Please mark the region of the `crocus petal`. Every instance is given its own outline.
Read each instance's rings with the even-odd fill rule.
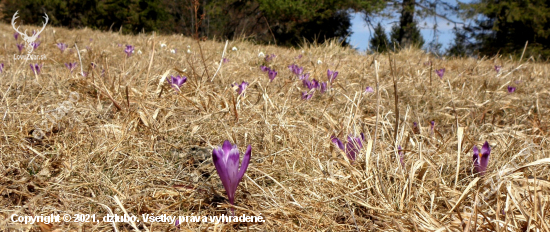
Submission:
[[[228,155],[231,150],[232,150],[233,146],[230,142],[229,140],[225,140],[222,146],[222,148],[224,152],[224,154]],[[228,157],[224,157],[225,163],[227,158]]]
[[[227,161],[225,164],[225,171],[226,169],[228,179],[226,181],[228,182],[227,185],[226,191],[228,195],[229,200],[231,204],[234,204],[234,195],[236,191],[237,187],[239,183],[238,175],[239,173],[239,162],[240,156],[238,148],[235,145],[230,151],[228,155],[226,152]]]
[[[473,159],[474,165],[475,167],[478,163],[479,165],[479,150],[477,146],[475,145],[474,144],[473,151]]]
[[[243,158],[238,175],[238,184],[242,179],[242,178],[248,167],[251,157],[251,145],[248,145],[247,149],[243,157]]]
[[[320,89],[321,93],[322,93],[326,92],[327,88],[327,84],[328,83],[324,82],[322,83],[321,84]]]
[[[342,151],[345,151],[345,148],[342,142],[337,138],[333,136],[331,140],[332,140],[332,142],[336,144]]]
[[[482,147],[481,150],[481,154],[484,156],[489,156],[491,151],[490,147],[487,141],[486,141]]]
[[[220,147],[218,147],[214,149],[213,150],[212,156],[215,167],[224,187],[226,190],[230,189],[229,185],[229,177],[226,170],[226,166],[224,161],[225,157],[225,155],[224,150]]]
[[[491,151],[490,147],[487,141],[486,141],[482,147],[481,149],[481,153],[482,155],[479,161],[480,170],[483,174],[486,170],[488,165],[490,153]]]

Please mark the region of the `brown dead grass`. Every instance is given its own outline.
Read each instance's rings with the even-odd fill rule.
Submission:
[[[0,166],[0,227],[9,230],[41,230],[130,231],[135,229],[129,223],[54,223],[52,227],[10,222],[10,215],[95,214],[99,218],[111,213],[123,215],[123,209],[139,218],[147,213],[187,216],[193,215],[218,216],[229,213],[225,193],[211,160],[211,150],[227,139],[243,148],[252,144],[251,164],[236,193],[236,214],[263,215],[265,223],[183,223],[184,230],[201,231],[253,230],[272,231],[493,231],[550,231],[550,190],[548,124],[550,101],[549,63],[534,63],[526,58],[521,62],[504,57],[476,59],[440,59],[416,50],[406,50],[392,56],[398,88],[399,129],[395,130],[394,90],[388,55],[362,55],[331,43],[305,46],[301,49],[288,49],[271,46],[259,46],[243,41],[230,41],[226,55],[229,59],[211,83],[225,44],[209,41],[199,43],[183,36],[121,35],[114,33],[47,27],[39,39],[42,43],[35,53],[48,56],[41,75],[31,74],[29,62],[12,59],[17,52],[10,25],[0,24],[2,43],[0,62],[5,63],[5,71],[0,74],[1,101]],[[367,155],[366,141],[357,162],[351,165],[330,141],[330,136],[365,133],[366,140],[374,140],[377,106],[376,93],[362,93],[366,86],[376,87],[374,59],[379,62],[380,96],[378,130],[375,149]],[[301,100],[302,85],[286,67],[294,62],[318,79],[326,82],[326,69],[340,71],[334,88],[326,94],[316,93],[310,101]],[[79,93],[79,100],[67,114],[57,120],[57,127],[44,129],[47,137],[35,140],[29,133],[68,98],[71,92]],[[472,175],[472,147],[489,140],[492,150],[487,174],[481,178]],[[61,54],[55,42],[78,43],[87,77],[79,75],[80,66],[70,75],[63,63],[79,61],[74,49]],[[161,83],[162,94],[156,91],[163,74],[176,75],[175,68],[182,70],[189,79],[178,95],[166,84]],[[280,73],[273,83],[258,67],[264,60],[257,55],[261,52],[278,55],[270,65]],[[139,231],[175,231],[172,224],[137,222],[136,226]],[[250,83],[245,96],[238,97],[230,84],[243,81]],[[426,61],[432,61],[433,69],[447,68],[443,80],[431,73]],[[404,146],[406,168],[401,168],[395,145]],[[128,59],[119,44],[136,46],[135,53]],[[457,119],[465,133],[458,151]],[[436,131],[432,136],[428,129],[430,120],[436,121]],[[421,128],[419,135],[412,132],[412,122],[418,122]],[[152,65],[148,71],[153,43],[156,47]],[[518,87],[514,94],[507,93],[508,84]],[[495,64],[504,66],[499,76],[493,69]],[[98,63],[98,68],[91,70],[90,62]]]

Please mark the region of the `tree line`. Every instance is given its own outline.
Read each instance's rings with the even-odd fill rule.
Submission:
[[[425,43],[418,26],[418,20],[428,17],[438,17],[442,22],[455,24],[455,40],[445,54],[455,56],[513,54],[521,53],[528,40],[526,55],[546,59],[550,57],[550,0],[478,0],[472,3],[451,3],[441,0],[305,0],[298,1],[284,0],[90,0],[0,0],[3,21],[9,23],[13,14],[19,9],[20,20],[27,24],[41,24],[39,14],[48,13],[51,25],[73,28],[89,27],[94,29],[119,31],[123,33],[156,32],[165,34],[176,33],[198,38],[225,39],[245,38],[256,43],[273,44],[284,46],[298,46],[305,41],[321,43],[330,39],[336,39],[344,46],[348,45],[348,40],[351,33],[351,13],[363,12],[367,21],[375,32],[370,41],[370,50],[381,52],[412,46],[422,47]],[[389,12],[398,15],[399,20],[391,29],[389,39],[381,25],[372,25],[370,19],[375,15],[383,15]],[[449,18],[450,14],[466,20],[457,23]],[[428,46],[437,48],[441,46],[432,41]]]

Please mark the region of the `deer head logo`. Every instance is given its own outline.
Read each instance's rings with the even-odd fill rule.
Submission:
[[[34,46],[33,45],[41,32],[44,30],[48,22],[49,18],[47,14],[45,12],[45,16],[42,17],[46,20],[44,21],[42,29],[38,31],[31,36],[26,35],[26,30],[23,32],[18,31],[19,27],[16,28],[16,25],[15,20],[20,16],[17,16],[18,12],[17,10],[13,16],[12,21],[11,23],[16,32],[18,32],[22,37],[22,38],[27,44],[28,49],[27,50],[29,54],[34,50]]]

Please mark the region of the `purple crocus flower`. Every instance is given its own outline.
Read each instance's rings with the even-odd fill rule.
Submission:
[[[364,134],[362,133],[361,132],[360,137],[353,137],[350,135],[348,135],[348,140],[346,145],[344,146],[342,142],[337,138],[334,136],[331,137],[332,142],[336,144],[341,150],[345,152],[348,158],[352,163],[356,160],[356,156],[360,149],[362,149],[363,145],[362,146],[362,141],[364,141]]]
[[[30,67],[34,74],[35,73],[37,75],[39,75],[41,71],[42,65],[36,64],[32,65],[34,64],[30,64]]]
[[[178,230],[180,228],[180,224],[179,219],[176,219],[175,224],[175,226]]]
[[[501,66],[499,65],[495,65],[494,68],[497,73],[499,73],[501,69]]]
[[[15,32],[13,35],[16,41],[17,39],[18,41],[19,33],[18,32]]]
[[[126,47],[124,51],[127,55],[127,57],[130,57],[134,51],[134,46],[130,45],[126,45]]]
[[[306,91],[304,92],[302,92],[302,100],[308,100],[312,98],[313,94],[313,92],[309,93]]]
[[[243,93],[249,84],[249,83],[244,81],[240,84],[234,85],[231,86],[237,86],[237,89],[236,90],[239,95],[243,94],[244,95]]]
[[[65,65],[70,71],[71,73],[74,69],[75,67],[76,69],[77,63],[77,62],[72,63],[68,62],[70,63],[65,63]]]
[[[270,81],[273,81],[276,77],[278,73],[278,72],[274,70],[270,70],[269,69],[268,74]]]
[[[404,170],[405,168],[404,155],[404,151],[402,151],[402,148],[399,144],[398,148],[398,152],[400,157],[400,162],[403,168]]]
[[[56,44],[59,49],[60,49],[62,53],[67,49],[68,45],[64,43],[58,43]]]
[[[309,79],[305,78],[303,81],[303,85],[306,87],[310,90],[315,89],[319,87],[319,83],[318,81],[314,79],[310,81]]]
[[[304,69],[303,67],[300,67],[295,64],[293,64],[287,67],[294,73],[294,74],[298,76],[302,74]]]
[[[507,88],[509,93],[514,93],[516,89],[516,87],[508,86]]]
[[[4,64],[2,63],[0,63],[0,73],[2,73],[4,68]]]
[[[232,145],[227,139],[221,147],[213,148],[212,155],[213,161],[218,174],[225,189],[230,203],[232,205],[234,205],[235,195],[238,186],[248,167],[251,157],[251,145],[248,145],[246,152],[244,154],[242,162],[239,169],[240,157],[240,152],[237,145]],[[232,209],[233,215],[234,213],[234,209]]]
[[[223,63],[228,63],[229,61],[229,59],[227,58],[223,58],[222,64]]]
[[[276,56],[275,54],[270,54],[272,55],[268,55],[265,57],[265,61],[267,62],[271,62]]]
[[[265,72],[269,72],[271,69],[269,67],[265,66],[261,65],[263,66],[260,66],[261,71]]]
[[[300,55],[296,57],[296,59],[300,59],[304,56],[301,54]]]
[[[374,91],[374,89],[372,87],[368,86],[367,88],[366,86],[365,93],[373,93]]]
[[[319,81],[318,81],[314,79],[310,81],[308,78],[305,78],[302,82],[306,88],[307,87],[310,90],[319,88]]]
[[[31,45],[33,46],[33,50],[35,50],[39,47],[40,43],[39,41],[35,41],[37,42],[32,42]]]
[[[435,125],[435,121],[431,121],[430,124],[431,124],[430,133],[433,134],[434,132]]]
[[[327,89],[327,82],[324,82],[320,84],[320,91],[321,93],[325,93]]]
[[[296,64],[292,64],[288,66],[289,70],[293,72],[295,68],[297,65]]]
[[[171,80],[170,78],[168,81],[174,89],[176,89],[177,92],[179,92],[179,90],[183,84],[187,81],[187,77],[185,76],[182,77],[179,75],[175,76],[171,76]]]
[[[19,51],[21,53],[24,47],[24,44],[22,43],[20,44],[16,44]]]
[[[338,72],[336,71],[327,70],[327,73],[328,79],[330,82],[331,83],[337,78],[338,74]]]
[[[95,69],[97,65],[93,62],[91,62],[92,69],[93,67]]]
[[[442,78],[445,72],[445,68],[441,68],[443,69],[435,70],[435,71],[437,75],[441,78]]]
[[[486,141],[482,147],[481,150],[481,155],[477,146],[474,146],[473,151],[473,160],[474,172],[483,175],[485,174],[488,164],[491,149],[487,141]]]

